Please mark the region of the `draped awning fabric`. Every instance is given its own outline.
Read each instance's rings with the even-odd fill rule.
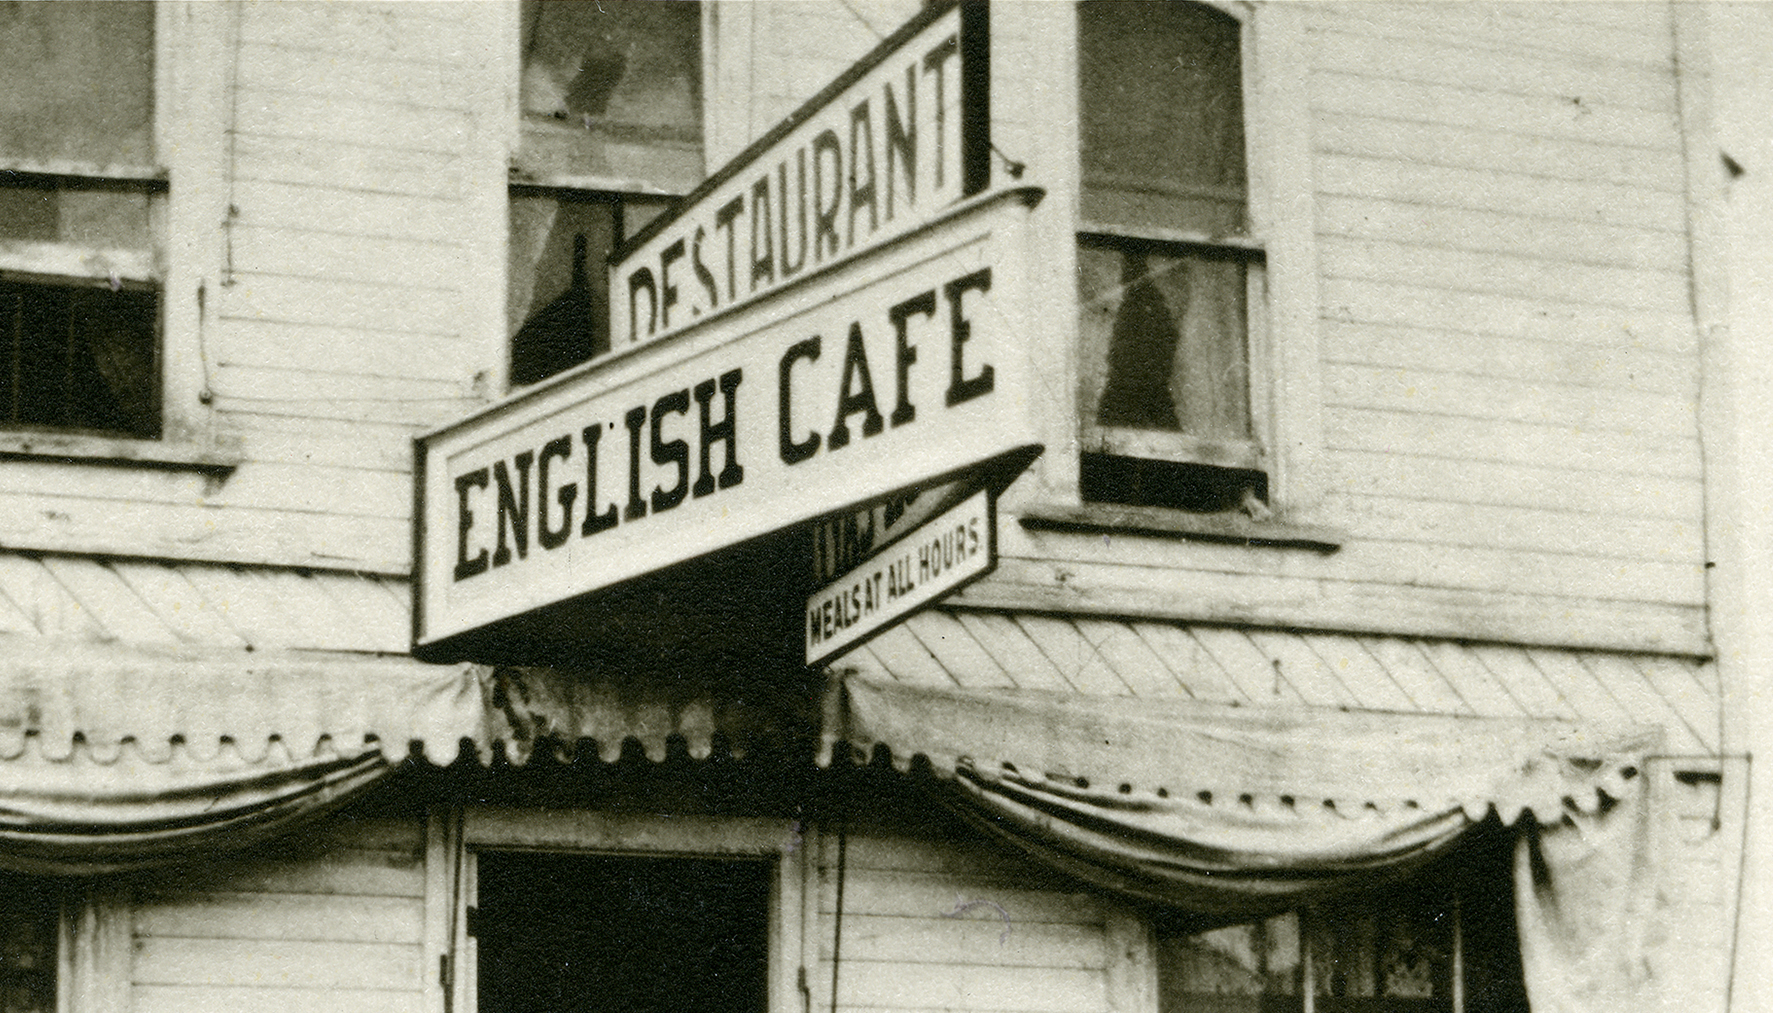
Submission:
[[[1435,855],[1493,810],[1510,825],[1531,812],[1541,824],[1558,824],[1567,812],[1595,813],[1629,792],[1656,733],[1628,732],[1601,737],[1567,723],[1300,708],[1249,708],[1175,700],[1090,697],[1027,689],[947,689],[910,685],[850,672],[828,693],[821,760],[829,763],[839,742],[863,758],[883,746],[902,769],[922,757],[964,817],[1048,863],[1125,894],[1205,914],[1255,916],[1403,875]]]
[[[334,807],[386,778],[415,750],[433,765],[453,763],[466,741],[484,763],[499,755],[522,764],[541,746],[569,756],[588,742],[605,761],[617,759],[626,742],[637,742],[650,759],[663,760],[674,739],[694,758],[708,757],[719,737],[737,754],[780,731],[778,712],[765,704],[716,699],[692,685],[600,678],[551,670],[420,664],[407,657],[317,652],[198,651],[22,639],[0,649],[0,866],[35,872],[91,873],[154,865],[257,842]]]

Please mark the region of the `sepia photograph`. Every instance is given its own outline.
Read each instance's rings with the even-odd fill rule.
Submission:
[[[0,1013],[1753,1013],[1773,1009],[1773,802],[1752,787],[1752,757],[1773,735],[1773,3],[1766,0],[0,0]]]

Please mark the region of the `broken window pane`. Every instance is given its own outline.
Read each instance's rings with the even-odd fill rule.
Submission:
[[[601,0],[595,3],[545,3],[527,0],[522,5],[522,76],[520,93],[523,127],[518,167],[532,179],[592,175],[647,181],[670,191],[684,192],[702,176],[700,5],[682,0]]]
[[[152,139],[154,4],[70,0],[54,3],[0,3],[0,159],[33,162],[71,162],[98,165],[146,166],[154,163]]]
[[[1081,216],[1090,222],[1138,227],[1153,226],[1217,236],[1244,234],[1248,230],[1239,23],[1228,15],[1201,4],[1140,0],[1092,0],[1079,4],[1081,140],[1084,187]]]
[[[510,382],[517,386],[531,384],[609,350],[607,258],[614,245],[619,203],[613,198],[583,197],[570,193],[511,194],[507,309],[511,340]]]
[[[1249,439],[1252,433],[1249,393],[1246,262],[1241,256],[1213,250],[1193,251],[1134,241],[1088,239],[1079,242],[1080,329],[1084,347],[1105,350],[1105,375],[1094,399],[1092,419],[1101,426],[1180,432],[1205,439]]]

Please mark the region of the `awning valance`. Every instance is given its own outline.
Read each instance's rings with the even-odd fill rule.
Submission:
[[[781,711],[765,702],[724,700],[692,681],[625,680],[546,670],[421,664],[406,657],[323,652],[201,651],[20,639],[0,647],[0,867],[55,873],[105,872],[191,858],[209,849],[246,847],[329,809],[387,777],[416,748],[433,764],[453,763],[466,741],[485,763],[498,754],[522,764],[542,745],[567,755],[589,744],[608,762],[633,741],[653,760],[663,760],[674,739],[693,757],[708,757],[718,739],[739,754],[782,729]]]
[[[1320,808],[1346,818],[1405,810],[1421,812],[1458,809],[1479,820],[1492,808],[1510,825],[1527,809],[1555,819],[1567,803],[1591,812],[1603,792],[1617,795],[1658,734],[1651,730],[1623,730],[1604,735],[1569,722],[1275,706],[1254,708],[1175,699],[1088,696],[1030,689],[947,689],[908,684],[852,673],[833,682],[822,733],[824,762],[839,741],[864,754],[884,745],[902,769],[921,755],[944,777],[1037,780],[1124,797],[1162,797],[1301,813]]]
[[[827,700],[822,757],[827,763],[840,742],[863,757],[884,746],[903,770],[921,756],[944,782],[963,817],[1043,860],[1112,890],[1186,910],[1234,916],[1281,909],[1404,875],[1438,853],[1493,810],[1510,825],[1530,810],[1540,822],[1556,824],[1567,812],[1592,813],[1629,792],[1656,733],[1632,732],[1602,737],[1560,722],[1290,708],[1247,708],[1189,701],[1090,697],[1026,689],[951,689],[909,685],[853,673],[835,681]]]

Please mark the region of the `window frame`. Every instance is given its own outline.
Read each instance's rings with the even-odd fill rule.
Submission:
[[[1332,551],[1344,540],[1340,531],[1324,526],[1318,289],[1308,76],[1302,15],[1295,5],[1231,0],[1194,0],[1233,16],[1242,24],[1241,46],[1250,239],[1208,236],[1217,247],[1260,247],[1259,287],[1250,300],[1249,372],[1252,430],[1261,447],[1261,470],[1267,477],[1267,499],[1258,512],[1195,513],[1175,508],[1133,506],[1084,498],[1079,477],[1085,450],[1084,351],[1075,333],[1069,347],[1058,351],[1077,371],[1068,415],[1054,420],[1048,444],[1068,450],[1040,465],[1043,481],[1032,497],[1013,505],[1029,529],[1082,532],[1137,531],[1159,537]],[[1073,154],[1055,178],[1069,188],[1069,217],[1047,234],[1066,248],[1053,266],[1064,270],[1072,321],[1077,319],[1077,255],[1079,234],[1123,235],[1127,230],[1085,224],[1081,216],[1083,159]],[[1066,48],[1053,54],[1072,82],[1070,115],[1055,125],[1075,148],[1082,119],[1075,6],[1067,5],[1048,31]],[[1204,237],[1155,228],[1137,231],[1140,237],[1186,245]]]
[[[664,209],[669,200],[687,194],[699,180],[570,173],[533,173],[523,166],[525,123],[522,101],[523,51],[524,45],[521,3],[507,4],[505,35],[510,43],[505,49],[506,111],[505,163],[508,180],[500,199],[501,228],[507,227],[514,197],[572,193],[572,199],[613,204],[615,242],[620,243]],[[519,386],[511,382],[514,331],[510,331],[506,304],[511,282],[511,238],[505,230],[498,290],[499,348],[496,372],[497,390],[510,393],[536,384]],[[706,177],[711,104],[707,92],[710,57],[710,10],[698,0],[699,62],[695,71],[700,75],[701,176]],[[605,261],[594,254],[595,266],[587,265],[607,279],[609,273]],[[649,204],[659,205],[648,214],[631,214]],[[535,383],[545,383],[562,374],[556,373]]]
[[[806,940],[807,900],[816,901],[816,891],[806,883],[811,869],[793,821],[755,817],[669,816],[584,810],[572,811],[473,806],[462,810],[453,845],[456,886],[451,906],[453,972],[449,985],[451,1008],[467,1013],[477,1013],[477,952],[475,938],[467,933],[467,909],[475,900],[475,875],[478,852],[528,850],[588,855],[598,854],[766,861],[772,866],[767,948],[768,1010],[772,1013],[800,1010],[799,975]]]
[[[1260,210],[1267,202],[1255,170],[1252,103],[1257,81],[1251,60],[1253,8],[1249,3],[1206,0],[1163,0],[1190,3],[1226,14],[1240,26],[1238,44],[1246,187],[1244,198],[1248,227],[1245,235],[1215,235],[1205,231],[1109,222],[1088,219],[1082,210],[1088,182],[1084,179],[1081,136],[1083,120],[1081,40],[1078,45],[1079,61],[1074,76],[1078,107],[1078,197],[1074,231],[1078,245],[1116,241],[1182,254],[1191,249],[1207,252],[1210,258],[1240,261],[1245,267],[1245,320],[1244,347],[1250,435],[1248,439],[1217,438],[1190,433],[1111,426],[1098,422],[1094,416],[1106,379],[1108,354],[1107,335],[1079,336],[1079,452],[1224,468],[1267,471],[1273,437],[1263,365],[1270,356],[1268,345],[1265,228],[1270,221]]]
[[[152,135],[156,160],[150,165],[99,165],[62,160],[0,159],[0,168],[66,180],[90,179],[143,187],[149,194],[155,247],[148,258],[147,277],[125,280],[154,282],[159,295],[157,355],[160,431],[155,438],[44,429],[0,428],[0,458],[44,458],[225,472],[241,462],[238,447],[218,434],[212,409],[203,332],[208,322],[208,289],[223,277],[222,233],[226,202],[224,181],[228,172],[225,126],[230,29],[237,14],[227,7],[184,0],[163,0],[155,4]],[[5,265],[9,271],[30,273],[30,266],[9,257]],[[39,270],[40,274],[77,281],[85,275]]]

